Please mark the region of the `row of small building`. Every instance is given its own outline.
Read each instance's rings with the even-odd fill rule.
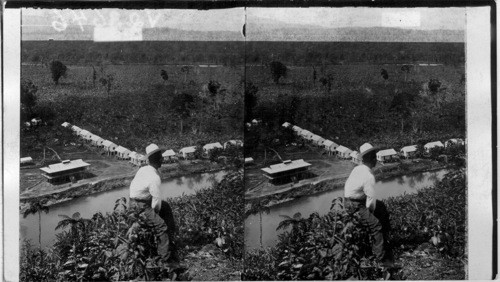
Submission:
[[[296,134],[305,140],[312,142],[315,146],[321,147],[331,155],[336,155],[340,158],[345,159],[350,159],[356,163],[360,163],[360,159],[358,158],[359,152],[338,144],[330,140],[324,138],[307,130],[301,128],[295,125],[285,122],[282,126],[287,128],[291,128]],[[406,158],[410,158],[414,156],[417,150],[417,145],[409,145],[400,149],[399,154],[396,150],[392,148],[381,150],[377,152],[377,160],[381,162],[389,161],[400,156]],[[458,137],[445,141],[444,145],[441,141],[430,142],[424,145],[424,150],[428,152],[435,147],[446,147],[453,144],[458,144],[463,145],[464,141]],[[360,152],[372,147],[372,144],[366,143],[359,147]]]
[[[132,164],[140,166],[146,163],[146,156],[137,152],[127,149],[101,137],[79,127],[75,125],[72,125],[65,121],[62,126],[67,128],[71,128],[76,134],[93,146],[103,149],[106,154],[110,156],[115,156],[119,159],[124,160],[129,160]],[[180,149],[177,154],[173,149],[166,150],[162,155],[165,161],[170,161],[174,158],[192,159],[196,150],[196,146],[188,146]],[[243,142],[240,140],[230,140],[222,144],[218,142],[206,144],[202,148],[204,156],[208,156],[210,151],[217,148],[221,149],[225,149],[229,146],[243,146]]]

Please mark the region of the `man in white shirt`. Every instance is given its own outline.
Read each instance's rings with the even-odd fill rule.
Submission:
[[[372,169],[377,163],[376,155],[377,149],[372,147],[360,152],[359,156],[363,162],[353,169],[345,184],[344,196],[346,200],[345,206],[350,213],[358,212],[362,223],[369,228],[373,241],[372,250],[378,261],[384,267],[394,267],[392,252],[387,242],[390,226],[388,214],[382,201],[376,200],[376,196],[374,188],[375,182],[375,178]]]
[[[157,246],[157,252],[165,261],[177,260],[177,255],[175,251],[175,247],[172,242],[175,230],[175,224],[170,207],[166,201],[162,201],[160,189],[161,179],[158,169],[162,166],[162,158],[161,151],[157,145],[151,144],[146,148],[146,152],[149,164],[139,169],[130,185],[130,203],[132,208],[137,208],[144,217],[147,225],[154,229],[158,239]]]

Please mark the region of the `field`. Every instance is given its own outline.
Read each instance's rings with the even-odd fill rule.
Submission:
[[[34,134],[42,135],[57,130],[61,123],[66,121],[130,149],[142,152],[148,144],[154,142],[164,149],[172,149],[177,150],[183,147],[201,143],[218,142],[222,143],[230,139],[242,139],[242,119],[239,108],[242,100],[241,76],[242,70],[237,68],[221,67],[190,67],[188,71],[181,71],[181,67],[151,65],[108,65],[96,68],[97,77],[94,86],[93,77],[93,70],[91,66],[69,65],[66,78],[61,78],[58,86],[52,82],[50,70],[42,65],[22,65],[22,80],[31,80],[38,89],[36,96],[38,101],[33,111],[43,120],[48,122],[48,126],[43,126],[36,130],[23,130],[21,138],[21,155],[31,155],[39,153],[41,148],[32,143]],[[193,99],[189,105],[175,104],[174,97],[183,93],[189,94]],[[207,89],[208,81],[217,81],[221,85],[216,94],[210,93]],[[100,78],[113,77],[111,90],[100,84]],[[160,75],[162,69],[168,73],[168,80],[164,81]],[[44,141],[48,143],[56,137],[48,135]],[[188,107],[180,113],[177,107]]]
[[[408,72],[402,71],[402,65],[360,65],[328,65],[324,67],[307,67],[287,66],[287,77],[281,77],[278,84],[273,82],[270,70],[255,66],[247,69],[247,81],[256,87],[255,106],[247,111],[246,122],[256,119],[263,121],[260,129],[251,128],[246,131],[246,154],[254,157],[262,153],[262,145],[272,137],[258,138],[253,134],[263,136],[277,131],[285,121],[355,150],[362,144],[366,142],[379,146],[400,148],[407,145],[429,141],[465,136],[465,85],[463,80],[465,71],[463,66],[451,66],[447,65],[427,66],[413,65]],[[439,83],[437,88],[429,89],[431,79],[437,79]],[[381,75],[382,68],[388,72],[388,79],[384,79]],[[275,149],[277,144],[265,143]],[[314,70],[316,70],[316,80],[314,80]]]

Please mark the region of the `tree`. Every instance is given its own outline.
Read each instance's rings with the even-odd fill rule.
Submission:
[[[290,226],[292,226],[292,233],[294,233],[298,231],[300,226],[301,225],[305,224],[306,220],[307,219],[302,218],[301,213],[297,212],[292,217],[284,215],[279,215],[284,218],[284,220],[280,222],[276,230],[285,229],[289,227]]]
[[[43,211],[46,213],[48,213],[49,209],[49,207],[39,202],[33,202],[31,203],[30,203],[29,207],[23,214],[23,218],[26,218],[28,215],[38,213],[39,221],[39,243],[41,249],[41,212]]]
[[[52,78],[55,84],[58,85],[59,79],[62,77],[66,77],[67,68],[62,62],[58,61],[52,61],[50,64],[50,69],[52,76]]]
[[[185,83],[187,79],[187,75],[190,73],[191,67],[189,66],[184,66],[182,67],[181,68],[181,72],[184,73],[184,81]]]
[[[93,83],[93,87],[95,87],[95,82],[97,78],[97,73],[94,66],[92,64],[93,73],[92,77]]]
[[[111,74],[109,74],[104,77],[100,78],[100,80],[99,80],[104,87],[106,87],[106,91],[109,99],[110,95],[110,91],[112,90],[113,86],[114,76]]]
[[[180,132],[182,135],[183,129],[183,120],[188,118],[191,114],[191,112],[195,103],[195,100],[193,95],[186,93],[182,93],[175,96],[172,101],[172,106],[175,113],[179,119],[180,123]]]
[[[245,86],[244,105],[245,109],[244,116],[244,121],[248,121],[252,119],[252,112],[254,107],[256,106],[258,98],[257,97],[258,87],[251,82],[247,82]]]
[[[383,69],[381,69],[381,75],[384,80],[388,80],[389,76],[387,70]]]
[[[73,241],[73,244],[76,244],[80,237],[81,233],[79,232],[84,231],[87,225],[87,224],[91,222],[91,220],[82,218],[81,217],[79,212],[75,212],[72,216],[73,217],[70,217],[66,215],[59,215],[59,217],[64,218],[60,221],[59,221],[55,229],[55,230],[62,229],[66,228],[68,226],[70,227]]]
[[[161,72],[161,74],[160,74],[163,80],[166,82],[168,79],[169,78],[168,75],[166,71],[162,69]]]
[[[396,115],[400,119],[401,129],[402,134],[404,130],[404,124],[405,120],[411,116],[411,110],[414,105],[413,105],[417,98],[417,95],[413,94],[410,94],[406,92],[400,92],[395,95],[392,101],[390,106],[389,111]]]
[[[439,90],[441,86],[441,82],[437,79],[433,78],[431,78],[428,83],[428,87],[432,94],[436,94]]]
[[[405,73],[405,83],[407,80],[407,76],[410,72],[412,68],[412,65],[404,65],[401,67],[401,71]]]
[[[27,110],[28,114],[27,118],[30,119],[32,115],[33,111],[33,107],[35,107],[37,99],[36,94],[38,89],[36,85],[35,86],[31,80],[23,80],[21,84],[21,103],[23,107]]]
[[[287,67],[282,63],[278,61],[274,61],[269,64],[269,65],[271,72],[271,74],[275,83],[278,84],[281,77],[286,78],[287,74]]]
[[[218,81],[210,80],[207,87],[208,87],[208,91],[210,92],[212,96],[216,96],[216,95],[221,87],[221,85]]]

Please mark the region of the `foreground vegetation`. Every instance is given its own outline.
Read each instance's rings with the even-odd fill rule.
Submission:
[[[156,253],[156,243],[151,229],[143,227],[141,217],[133,210],[127,208],[126,199],[122,198],[116,201],[113,213],[104,215],[98,212],[90,219],[81,218],[78,212],[71,217],[64,215],[58,227],[63,228],[69,227],[68,231],[57,234],[56,244],[48,250],[41,250],[35,247],[29,242],[24,243],[21,250],[20,281],[72,281],[147,280],[189,280],[189,270],[161,264]],[[225,259],[240,261],[242,257],[243,243],[243,218],[241,214],[244,205],[243,192],[243,171],[229,173],[221,182],[194,195],[175,198],[169,201],[179,230],[176,241],[182,259],[188,250],[197,250],[208,244],[215,244]]]
[[[325,217],[314,213],[308,218],[302,218],[299,213],[292,217],[287,217],[277,228],[292,226],[291,230],[279,235],[277,247],[246,252],[245,261],[244,280],[319,280],[328,279],[343,280],[351,278],[373,280],[385,278],[384,273],[373,266],[368,232],[361,225],[356,214],[352,215],[345,212],[339,200],[333,200],[331,211]],[[414,194],[398,196],[385,201],[390,214],[392,227],[391,242],[397,257],[420,249],[427,244],[427,249],[436,252],[434,259],[456,262],[454,271],[460,275],[451,277],[439,271],[426,279],[465,279],[465,271],[463,262],[467,260],[466,249],[466,192],[465,169],[459,169],[449,173],[434,187],[422,189]],[[399,279],[419,279],[419,277],[405,275],[405,268],[409,266],[403,264]],[[418,258],[424,261],[425,255]]]

